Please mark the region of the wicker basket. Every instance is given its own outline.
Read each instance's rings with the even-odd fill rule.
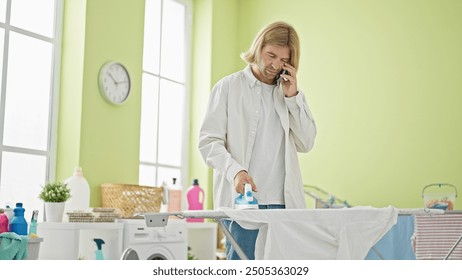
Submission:
[[[154,187],[135,185],[121,184],[103,183],[101,187],[102,207],[107,208],[114,208],[119,209],[121,218],[141,218],[133,215],[137,213],[159,212],[162,200],[163,192],[163,187]]]

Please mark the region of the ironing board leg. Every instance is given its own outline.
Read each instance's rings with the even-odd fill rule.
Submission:
[[[222,229],[224,234],[229,242],[230,242],[233,248],[234,248],[241,259],[242,260],[248,260],[248,258],[244,252],[232,236],[232,235],[229,230],[225,225],[222,219],[216,218],[218,219],[214,219],[218,222]]]
[[[381,254],[375,247],[374,245],[371,249],[374,251],[381,260],[384,260],[384,258],[382,254]]]

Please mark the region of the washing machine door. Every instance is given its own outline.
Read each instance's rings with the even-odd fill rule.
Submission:
[[[121,260],[139,260],[139,257],[137,253],[134,249],[130,248],[126,248],[128,249],[125,249],[122,255]]]
[[[168,249],[168,248],[161,245],[155,245],[153,246],[149,246],[149,248],[143,252],[142,257],[141,255],[140,259],[149,260],[174,260],[176,259],[173,254],[171,250]]]
[[[150,256],[149,256],[147,260],[171,260],[171,258],[169,258],[163,254],[159,253],[155,253]]]

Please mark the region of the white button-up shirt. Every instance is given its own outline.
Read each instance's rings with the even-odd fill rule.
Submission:
[[[260,81],[256,79],[249,65],[245,69],[225,77],[214,86],[209,101],[206,114],[199,134],[199,150],[207,165],[214,169],[213,192],[214,210],[223,207],[233,207],[234,199],[237,195],[234,185],[234,178],[239,171],[248,170],[254,145],[260,145],[255,142],[256,131],[260,116],[257,112],[261,110],[261,99],[262,85]],[[286,208],[306,208],[303,187],[303,183],[298,160],[297,152],[308,152],[313,148],[316,131],[316,127],[302,90],[295,97],[285,98],[282,87],[277,85],[273,93],[274,105],[284,130],[285,144],[285,164],[284,197]]]

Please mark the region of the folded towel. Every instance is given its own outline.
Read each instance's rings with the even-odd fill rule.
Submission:
[[[5,232],[0,234],[0,260],[20,260],[27,259],[28,255],[28,240],[29,240],[28,236],[19,235],[13,232]]]

